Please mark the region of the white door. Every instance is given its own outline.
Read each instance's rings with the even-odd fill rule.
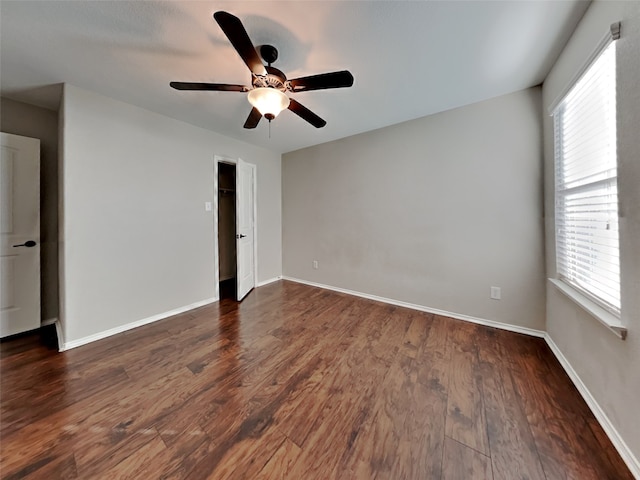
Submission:
[[[40,307],[40,213],[39,209],[40,187],[40,141],[36,139],[1,133],[0,196],[1,227],[0,232],[0,338],[40,327],[41,318]]]
[[[255,285],[255,255],[254,251],[255,239],[254,196],[255,166],[238,159],[236,167],[236,244],[237,266],[237,301],[242,300]]]

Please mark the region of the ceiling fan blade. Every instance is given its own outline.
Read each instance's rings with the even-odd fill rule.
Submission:
[[[345,70],[343,71],[333,72],[298,78],[289,81],[289,84],[293,92],[299,92],[303,91],[325,89],[349,87],[353,86],[354,78],[353,76],[349,71]]]
[[[257,110],[254,106],[245,122],[244,127],[246,129],[251,129],[256,128],[262,116],[258,109]]]
[[[298,102],[294,99],[290,99],[288,109],[317,128],[321,128],[326,125],[326,121]]]
[[[266,75],[267,72],[241,21],[236,17],[229,13],[224,11],[219,11],[214,13],[214,18],[242,59],[254,75]]]
[[[224,91],[243,92],[247,92],[251,89],[243,85],[222,84],[212,83],[184,82],[170,82],[170,86],[175,89],[180,90],[212,91]]]

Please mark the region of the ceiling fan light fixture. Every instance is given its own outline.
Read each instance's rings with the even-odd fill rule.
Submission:
[[[255,88],[248,93],[248,99],[252,106],[256,108],[262,115],[270,121],[276,117],[282,110],[288,108],[290,101],[288,96],[281,91],[274,88],[266,87],[258,87],[260,88]]]

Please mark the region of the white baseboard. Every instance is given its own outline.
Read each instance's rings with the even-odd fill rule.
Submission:
[[[205,300],[182,307],[129,323],[104,331],[75,340],[67,342],[61,341],[60,331],[58,331],[59,339],[60,351],[64,351],[99,340],[151,323],[161,320],[165,318],[180,314],[190,310],[210,304],[219,300],[216,298],[210,298]],[[59,321],[56,325],[58,327]]]
[[[58,350],[59,352],[63,352],[65,350],[65,346],[63,329],[61,323],[59,319],[56,319],[55,325],[58,343]]]
[[[282,279],[283,278],[282,276],[278,276],[261,282],[257,282],[256,287],[259,287],[264,286]]]
[[[392,299],[341,288],[317,283],[291,277],[283,276],[283,279],[316,287],[356,296],[368,299],[415,310],[439,315],[461,320],[486,326],[492,327],[541,338],[544,338],[546,332],[539,330],[529,328],[495,321],[466,315],[437,309]]]
[[[606,414],[592,395],[577,373],[548,333],[545,333],[544,339],[578,390],[616,449],[636,479],[640,479],[640,463],[616,429]]]
[[[53,318],[46,319],[41,321],[41,326],[47,326],[55,324],[58,320],[58,318],[56,317],[51,317]]]

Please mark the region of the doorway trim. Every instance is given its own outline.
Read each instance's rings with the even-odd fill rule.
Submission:
[[[218,195],[218,183],[219,163],[225,163],[237,166],[239,158],[230,157],[224,155],[214,154],[214,165],[213,172],[214,176],[213,187],[213,222],[214,244],[214,301],[220,301],[220,292],[219,285],[220,281],[219,274],[219,248],[218,225],[219,210]],[[254,275],[256,287],[258,284],[258,269],[257,240],[258,236],[257,219],[257,168],[253,163],[254,169],[253,196],[253,218],[254,216],[253,231],[254,259]]]

